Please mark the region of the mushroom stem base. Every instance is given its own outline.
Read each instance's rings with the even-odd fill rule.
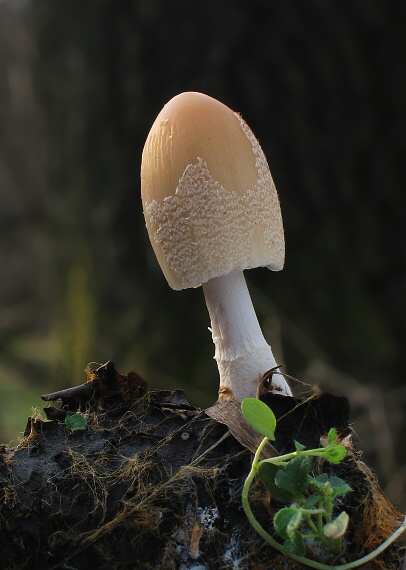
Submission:
[[[205,298],[211,321],[211,329],[213,341],[215,345],[215,358],[217,362],[220,375],[220,397],[233,397],[239,401],[247,397],[255,397],[257,388],[264,373],[277,365],[270,346],[266,342],[257,319],[242,270],[233,270],[229,274],[209,280],[203,287]],[[291,395],[291,390],[282,375],[274,374],[272,380],[273,391],[285,395]]]

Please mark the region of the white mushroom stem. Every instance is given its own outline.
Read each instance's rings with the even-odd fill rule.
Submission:
[[[220,397],[234,397],[238,402],[247,397],[255,397],[257,388],[264,373],[277,365],[270,346],[266,342],[253,307],[243,272],[239,270],[233,270],[227,275],[214,278],[203,284],[205,298],[211,321],[211,329],[213,341],[215,345],[215,355],[220,375]],[[285,395],[292,395],[290,388],[281,374],[274,374],[272,378],[272,391]]]

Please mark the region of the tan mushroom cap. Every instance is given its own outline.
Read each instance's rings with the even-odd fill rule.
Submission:
[[[275,270],[282,270],[284,262],[284,233],[278,197],[265,156],[256,138],[241,117],[219,101],[198,92],[186,92],[176,96],[167,103],[157,117],[147,138],[142,155],[141,188],[145,220],[151,242],[163,272],[170,286],[177,290],[198,286],[215,277],[227,274],[234,269],[242,270],[262,266]]]

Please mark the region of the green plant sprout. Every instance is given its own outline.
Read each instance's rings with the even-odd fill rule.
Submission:
[[[276,418],[271,409],[263,402],[255,398],[247,398],[242,401],[241,407],[244,417],[253,428],[264,437],[256,451],[250,472],[247,477],[242,490],[242,502],[244,510],[252,526],[272,547],[299,562],[308,566],[322,570],[348,570],[362,565],[374,558],[382,552],[406,530],[406,517],[400,527],[374,551],[355,561],[347,563],[341,556],[343,549],[343,539],[349,523],[349,516],[344,510],[335,517],[333,513],[335,500],[352,490],[345,481],[335,476],[330,477],[324,473],[316,477],[310,475],[311,457],[321,457],[334,464],[340,463],[346,454],[345,446],[336,443],[338,433],[333,427],[328,433],[326,447],[306,450],[304,446],[295,441],[295,451],[281,456],[260,460],[261,453],[269,440],[275,440]],[[283,545],[274,539],[259,523],[252,512],[248,498],[250,487],[257,474],[274,499],[288,506],[280,509],[274,516],[274,526],[277,533],[284,540]],[[333,566],[305,558],[305,549],[306,541],[317,541],[341,564]]]
[[[85,430],[88,422],[88,420],[86,416],[80,413],[76,413],[71,415],[66,416],[65,420],[65,424],[71,432],[83,430]]]

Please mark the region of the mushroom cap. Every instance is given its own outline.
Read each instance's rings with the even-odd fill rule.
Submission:
[[[240,116],[222,103],[206,95],[195,92],[185,92],[174,97],[164,106],[152,126],[143,149],[141,171],[141,192],[146,225],[155,254],[169,285],[176,290],[199,286],[212,278],[227,274],[234,269],[241,270],[264,266],[272,270],[282,270],[284,263],[284,232],[278,197],[265,156],[255,136]]]

